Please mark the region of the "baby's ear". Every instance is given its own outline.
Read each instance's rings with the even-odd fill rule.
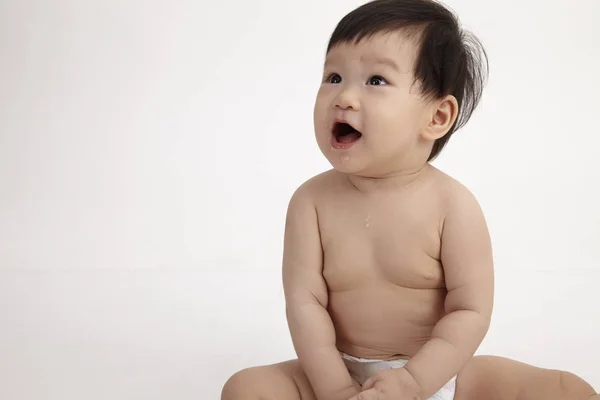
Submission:
[[[434,141],[444,136],[450,129],[454,123],[458,115],[458,103],[455,97],[450,94],[442,99],[432,102],[429,115],[429,120],[427,125],[422,132],[422,139]]]

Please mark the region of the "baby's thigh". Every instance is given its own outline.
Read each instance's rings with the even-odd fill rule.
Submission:
[[[595,392],[589,384],[570,372],[539,368],[534,366],[506,358],[491,356],[478,356],[469,361],[457,379],[457,391],[454,400],[561,400],[565,399],[580,400],[591,400]]]
[[[308,380],[297,360],[291,360],[285,362],[272,365],[249,368],[236,373],[225,383],[222,392],[221,400],[316,400],[314,393]]]

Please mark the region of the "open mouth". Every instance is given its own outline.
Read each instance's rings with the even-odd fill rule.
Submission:
[[[346,123],[339,122],[334,125],[333,130],[333,134],[334,142],[343,146],[347,146],[352,144],[358,140],[363,135],[353,127]]]

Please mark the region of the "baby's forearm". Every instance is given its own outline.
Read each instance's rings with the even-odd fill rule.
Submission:
[[[432,333],[432,337],[408,363],[405,367],[421,387],[422,398],[430,398],[447,382],[460,371],[467,361],[472,357],[484,338],[489,327],[489,318],[477,312],[468,310],[458,310],[448,314],[438,322]]]
[[[335,345],[335,332],[333,324],[327,310],[317,302],[309,302],[302,304],[289,304],[287,310],[287,317],[292,339],[299,361],[311,384],[318,400],[347,400],[358,393],[358,389],[354,387],[352,380]]]

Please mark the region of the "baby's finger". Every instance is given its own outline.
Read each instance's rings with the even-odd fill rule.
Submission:
[[[376,400],[378,399],[378,395],[376,390],[372,388],[361,392],[355,396],[348,400]]]

